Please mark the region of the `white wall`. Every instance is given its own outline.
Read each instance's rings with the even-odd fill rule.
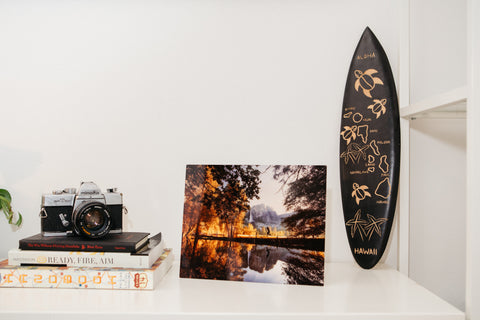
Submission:
[[[467,54],[466,50],[467,42],[467,17],[466,0],[410,0],[410,47],[411,51],[410,68],[410,95],[411,103],[415,103],[431,96],[442,93],[467,84],[467,73],[466,64]]]
[[[17,246],[18,239],[40,232],[38,214],[42,192],[70,186],[76,187],[83,180],[93,180],[103,188],[116,185],[124,194],[124,200],[129,210],[128,230],[163,232],[168,243],[179,255],[182,214],[185,164],[192,163],[290,164],[324,164],[328,166],[327,193],[327,260],[332,261],[352,261],[346,239],[340,199],[338,164],[340,113],[347,70],[355,47],[364,28],[369,25],[382,43],[397,75],[399,32],[397,1],[309,1],[303,0],[191,1],[0,1],[0,186],[12,190],[14,207],[24,215],[24,227],[12,233],[1,220],[0,256],[6,256],[8,249]],[[396,249],[393,244],[388,251],[388,262],[395,265]]]

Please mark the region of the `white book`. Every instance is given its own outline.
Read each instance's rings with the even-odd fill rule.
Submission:
[[[165,244],[160,233],[149,239],[148,244],[135,253],[121,252],[104,252],[68,251],[32,250],[11,249],[8,253],[8,264],[14,266],[40,266],[44,265],[55,266],[80,267],[100,267],[131,268],[140,268],[147,269],[151,267],[154,263],[162,254],[165,248]]]
[[[4,287],[23,288],[65,288],[88,289],[109,289],[116,290],[120,289],[143,290],[153,290],[156,286],[167,273],[172,266],[174,257],[170,249],[165,249],[162,254],[150,268],[143,269],[139,268],[75,267],[49,266],[13,266],[9,265],[7,260],[0,261],[0,288]]]

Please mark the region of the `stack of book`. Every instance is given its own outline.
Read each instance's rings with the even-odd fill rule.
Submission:
[[[172,249],[165,248],[165,243],[160,233],[150,238],[148,233],[138,232],[125,232],[116,234],[109,234],[100,240],[93,240],[80,237],[45,237],[39,234],[20,240],[18,249],[9,250],[8,260],[0,261],[0,287],[77,288],[118,289],[152,290],[168,271],[172,265],[173,261]]]

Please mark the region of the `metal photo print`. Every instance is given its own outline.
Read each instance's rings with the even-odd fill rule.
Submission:
[[[308,165],[187,165],[186,170],[180,277],[251,282],[312,285],[324,285],[326,185],[326,166]]]

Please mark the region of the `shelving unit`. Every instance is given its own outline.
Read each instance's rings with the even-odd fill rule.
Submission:
[[[407,159],[409,170],[404,176],[402,183],[412,184],[404,191],[409,202],[404,204],[408,209],[402,213],[408,215],[408,241],[411,241],[407,258],[407,268],[405,274],[460,308],[464,303],[464,284],[465,278],[464,243],[461,239],[465,232],[465,190],[463,185],[453,185],[457,183],[465,183],[465,120],[467,116],[466,104],[467,106],[466,88],[461,88],[425,99],[417,103],[401,108],[402,121],[408,122],[406,133],[407,138],[402,141],[402,146],[410,155]],[[451,241],[449,236],[442,236],[442,232],[450,227],[458,237]],[[458,247],[458,250],[442,257],[442,246],[445,246],[445,253]],[[453,163],[459,167],[453,172],[442,172],[442,170],[448,170]],[[444,290],[448,286],[438,283],[442,281],[451,285],[450,289]],[[442,157],[445,151],[449,156]],[[440,239],[447,242],[442,244]],[[408,137],[410,132],[412,137]]]
[[[416,244],[409,243],[410,204],[409,194],[410,190],[410,162],[413,155],[410,149],[410,121],[421,118],[434,119],[466,119],[466,138],[467,142],[466,161],[466,212],[451,212],[452,215],[466,215],[466,234],[459,234],[459,237],[465,236],[466,260],[461,262],[466,264],[466,289],[465,296],[466,308],[465,317],[469,320],[480,320],[480,308],[477,303],[480,299],[480,261],[479,257],[480,235],[475,230],[480,226],[478,197],[478,187],[477,183],[480,176],[478,165],[480,158],[480,149],[478,139],[480,135],[480,129],[478,124],[480,120],[480,96],[479,92],[480,78],[480,67],[479,63],[480,49],[480,25],[478,17],[480,16],[480,6],[477,1],[469,0],[467,6],[468,17],[467,28],[467,68],[468,72],[465,86],[455,87],[438,94],[430,96],[414,103],[409,102],[411,77],[410,72],[410,44],[409,40],[410,24],[410,0],[402,1],[402,10],[403,14],[400,61],[400,102],[401,106],[400,111],[402,126],[402,174],[401,179],[399,227],[400,231],[399,270],[406,275],[410,275],[410,264],[409,247]],[[440,173],[437,179],[442,179]],[[426,55],[423,59],[429,59]],[[455,201],[454,197],[451,201]]]
[[[251,283],[189,279],[178,278],[179,266],[177,262],[155,291],[115,291],[72,289],[8,289],[8,295],[2,295],[0,302],[0,319],[85,319],[93,316],[104,320],[141,319],[274,319],[353,319],[357,320],[392,319],[459,320],[464,319],[464,314],[397,271],[383,266],[378,266],[373,270],[364,270],[351,263],[326,263],[326,283],[325,287]]]

